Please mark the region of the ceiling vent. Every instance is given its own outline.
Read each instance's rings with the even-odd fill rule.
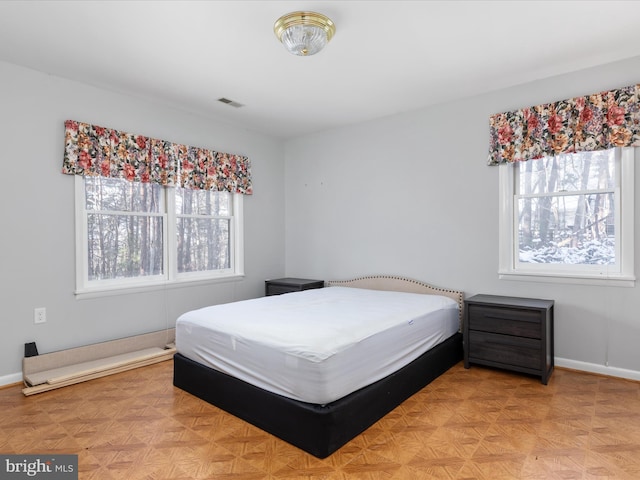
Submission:
[[[244,105],[235,101],[223,97],[218,99],[219,102],[229,105],[236,108],[240,108],[240,107],[244,106]]]

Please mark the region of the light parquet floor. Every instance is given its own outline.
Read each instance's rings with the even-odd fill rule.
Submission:
[[[25,398],[17,385],[0,390],[0,454],[79,454],[79,479],[111,480],[210,479],[220,480],[307,479],[393,480],[406,479],[531,479],[640,479],[640,383],[560,369],[556,369],[547,387],[530,377],[478,367],[465,370],[461,362],[325,460],[318,459],[172,386],[172,365],[170,361]]]

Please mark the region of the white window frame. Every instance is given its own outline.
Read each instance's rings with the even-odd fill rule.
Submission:
[[[500,279],[556,283],[584,284],[631,287],[635,285],[634,262],[634,166],[635,148],[619,148],[616,154],[616,186],[614,191],[616,212],[616,256],[617,262],[615,266],[601,266],[595,269],[593,265],[586,266],[527,264],[518,262],[518,237],[515,202],[516,166],[510,163],[499,165],[499,265],[498,274]]]
[[[164,273],[160,275],[131,278],[88,281],[88,257],[87,216],[89,212],[86,208],[84,176],[75,175],[75,198],[76,286],[75,294],[77,298],[84,298],[127,293],[134,293],[162,288],[192,285],[196,283],[207,283],[237,279],[244,277],[243,194],[233,194],[233,208],[230,229],[231,268],[222,270],[178,273],[176,261],[176,233],[177,217],[175,211],[175,196],[173,187],[165,187],[163,192],[164,212],[150,215],[159,215],[163,217],[163,243],[164,247],[163,256]]]

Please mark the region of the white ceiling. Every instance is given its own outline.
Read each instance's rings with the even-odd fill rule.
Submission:
[[[286,138],[398,113],[610,62],[640,55],[640,1],[397,1],[238,1],[4,1],[0,1],[0,60],[120,92],[137,95],[271,135]],[[297,10],[317,11],[330,17],[336,25],[336,35],[325,49],[313,57],[296,57],[286,52],[273,33],[273,24],[280,15]],[[245,105],[237,109],[216,101],[222,96]]]

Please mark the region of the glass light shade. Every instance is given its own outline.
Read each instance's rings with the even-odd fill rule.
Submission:
[[[315,54],[324,48],[335,32],[335,26],[332,21],[325,16],[314,12],[294,12],[283,16],[277,20],[274,26],[274,32],[289,52],[295,55],[302,56],[309,56]]]
[[[281,40],[289,52],[295,55],[302,56],[312,55],[320,51],[327,44],[327,36],[325,31],[318,27],[312,26],[298,25],[290,27],[283,32]]]

